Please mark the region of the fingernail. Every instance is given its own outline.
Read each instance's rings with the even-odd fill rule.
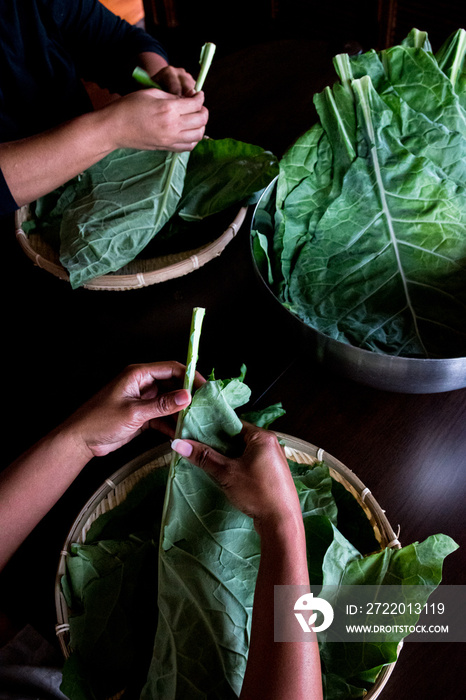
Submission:
[[[193,448],[191,444],[185,441],[179,439],[175,439],[171,444],[172,449],[179,454],[184,457],[188,457],[192,455]]]
[[[179,405],[183,405],[190,401],[191,400],[191,396],[189,391],[185,390],[181,390],[177,392],[176,391],[174,398],[176,404]]]

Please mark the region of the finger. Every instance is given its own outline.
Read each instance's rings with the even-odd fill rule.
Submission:
[[[155,419],[161,418],[172,415],[186,408],[191,402],[191,393],[185,389],[181,389],[176,391],[159,394],[155,398],[140,400],[133,406],[134,416],[135,421],[141,424],[149,423]]]
[[[138,378],[141,383],[146,385],[153,380],[163,381],[173,379],[183,380],[186,372],[186,366],[179,362],[175,361],[159,361],[159,362],[140,364],[136,364],[128,366],[128,371],[134,374]],[[199,372],[196,372],[195,381],[195,387],[199,386],[206,381]]]
[[[177,106],[180,114],[198,113],[202,109],[204,101],[204,92],[195,92],[193,96],[189,97],[183,97],[179,99]]]
[[[248,423],[243,422],[242,435],[245,447],[244,451],[244,455],[251,457],[260,454],[274,454],[277,450],[284,456],[284,450],[280,444],[276,435],[273,431],[264,429]]]
[[[212,448],[202,443],[190,440],[181,439],[177,439],[172,442],[172,449],[181,456],[186,458],[191,463],[200,468],[211,476],[222,485],[227,475],[227,465],[229,460]]]
[[[172,152],[178,152],[180,153],[185,152],[189,152],[193,151],[197,144],[201,139],[197,139],[196,141],[181,143],[177,143],[169,148],[165,149],[158,149],[161,150],[168,150]]]
[[[189,130],[184,131],[179,134],[179,139],[177,143],[181,145],[189,146],[194,143],[195,144],[202,140],[204,135],[205,130],[203,126],[202,128]]]
[[[160,380],[165,379],[176,379],[183,380],[186,373],[186,366],[178,361],[167,361],[163,362],[159,362],[147,365],[153,368],[153,377]],[[194,388],[198,388],[207,381],[200,372],[196,370],[194,380]]]
[[[194,86],[187,86],[184,90],[183,92],[183,96],[186,97],[192,97],[196,95],[197,94],[195,89]]]

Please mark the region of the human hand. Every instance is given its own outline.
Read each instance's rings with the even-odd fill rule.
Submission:
[[[63,427],[73,438],[76,444],[88,458],[106,455],[132,440],[137,435],[149,428],[157,429],[172,438],[175,432],[176,414],[188,406],[191,400],[190,392],[176,387],[181,385],[185,374],[185,367],[177,362],[171,361],[129,366],[114,380],[87,402],[66,421]],[[194,385],[197,389],[205,380],[197,372]]]
[[[254,519],[255,528],[261,534],[265,526],[269,528],[281,527],[284,523],[302,520],[299,500],[292,476],[283,450],[273,432],[259,428],[244,422],[242,434],[244,441],[244,450],[242,456],[235,458],[226,457],[204,444],[191,440],[173,440],[172,449],[206,472],[219,484],[232,504]]]
[[[203,137],[208,119],[208,111],[204,105],[204,92],[195,93],[192,97],[181,97],[153,88],[149,88],[129,94],[107,105],[102,111],[105,116],[110,119],[108,134],[112,141],[113,148],[135,148],[145,150],[166,150],[179,152],[192,150]]]
[[[191,96],[195,94],[195,79],[183,68],[177,68],[170,65],[166,65],[151,78],[165,90],[173,95],[182,96]]]

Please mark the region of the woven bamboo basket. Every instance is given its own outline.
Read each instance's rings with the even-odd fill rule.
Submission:
[[[171,457],[171,446],[167,443],[159,447],[149,451],[125,465],[103,483],[79,513],[68,535],[60,556],[55,585],[55,602],[57,619],[56,632],[63,654],[67,658],[71,652],[69,633],[69,612],[61,588],[61,579],[66,569],[66,560],[73,542],[83,543],[92,524],[100,515],[111,510],[121,503],[138,482],[154,469],[169,465]],[[322,449],[304,441],[283,433],[275,433],[283,445],[288,458],[300,464],[313,464],[323,460],[328,467],[331,477],[342,484],[354,497],[363,510],[371,525],[381,550],[390,547],[399,549],[401,545],[384,512],[369,490],[349,468]],[[375,683],[365,696],[365,700],[374,700],[379,696],[389,679],[395,665],[394,663],[383,667]]]
[[[216,239],[197,248],[170,255],[144,259],[138,257],[127,265],[116,272],[97,277],[82,286],[87,289],[105,291],[122,291],[140,288],[163,282],[186,275],[198,269],[221,254],[226,247],[237,234],[245,218],[247,211],[247,207],[241,207],[230,225]],[[69,281],[69,276],[65,268],[61,265],[58,252],[38,234],[26,234],[22,227],[29,215],[29,206],[27,205],[18,210],[15,215],[15,225],[16,237],[23,251],[36,265],[63,280]]]

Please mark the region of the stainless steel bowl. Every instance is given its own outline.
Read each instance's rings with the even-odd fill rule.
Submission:
[[[266,189],[255,207],[251,223],[251,252],[255,270],[267,293],[280,308],[293,325],[301,332],[306,350],[315,361],[347,378],[378,389],[403,393],[433,393],[449,391],[466,387],[466,357],[439,359],[419,359],[385,355],[362,349],[333,339],[312,328],[283,306],[271,289],[267,281],[267,274],[256,253],[256,231],[266,236],[271,233],[272,221],[275,204],[276,178]]]

